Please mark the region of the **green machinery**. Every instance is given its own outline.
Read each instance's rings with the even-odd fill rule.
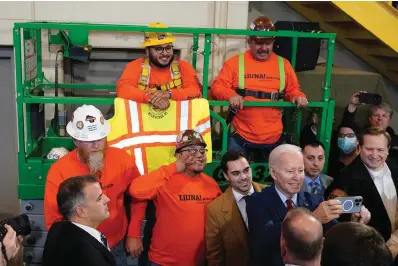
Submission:
[[[51,126],[49,131],[36,131],[39,126],[44,128],[44,116],[37,116],[37,113],[42,111],[44,104],[113,104],[113,97],[68,97],[44,96],[44,91],[56,87],[55,83],[48,82],[43,72],[43,61],[42,52],[43,42],[47,41],[46,45],[61,45],[62,49],[57,52],[62,52],[64,56],[83,61],[89,60],[89,53],[92,48],[88,43],[89,32],[94,31],[142,32],[146,31],[167,32],[193,35],[192,58],[192,64],[196,69],[198,53],[203,54],[203,97],[208,98],[208,79],[212,40],[213,35],[240,36],[276,36],[292,38],[292,64],[294,69],[296,59],[298,38],[315,38],[327,40],[327,60],[322,99],[318,102],[310,102],[308,108],[314,109],[319,115],[318,138],[326,146],[326,155],[329,154],[335,100],[330,100],[332,66],[335,40],[336,35],[331,33],[306,33],[289,31],[267,32],[254,32],[247,30],[204,28],[193,28],[175,27],[164,29],[155,29],[144,26],[73,23],[30,22],[28,23],[15,23],[13,31],[13,38],[15,50],[15,59],[17,102],[18,135],[19,199],[43,199],[45,182],[45,178],[49,168],[54,161],[46,159],[45,155],[54,147],[74,148],[71,138],[58,136],[54,133],[59,129],[58,125]],[[205,172],[216,179],[221,186],[225,185],[219,165],[219,157],[227,150],[227,125],[224,118],[218,113],[212,110],[214,106],[229,106],[228,101],[209,101],[212,121],[218,120],[221,125],[221,136],[222,142],[220,150],[214,152],[214,160],[206,167]],[[296,108],[294,104],[287,102],[278,102],[245,102],[243,106],[271,106],[283,108],[291,123],[285,125],[285,131],[288,131],[292,143],[298,143],[301,127],[302,111]],[[107,90],[115,90],[115,85],[105,84],[75,84],[61,83],[57,85],[60,89],[67,89],[82,90],[86,89]],[[252,165],[254,180],[260,182],[265,182],[268,175],[268,168],[266,164],[257,163]],[[200,37],[204,39],[204,46],[203,51],[199,52]],[[48,31],[48,38],[42,38],[44,32]]]

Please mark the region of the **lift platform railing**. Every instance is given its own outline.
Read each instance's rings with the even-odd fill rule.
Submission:
[[[89,33],[94,31],[107,32],[133,32],[137,33],[150,32],[167,32],[192,35],[192,64],[196,70],[199,53],[203,56],[203,99],[208,97],[209,82],[208,78],[209,74],[210,57],[212,52],[212,39],[214,35],[237,36],[259,36],[292,37],[292,66],[295,67],[296,62],[298,38],[314,38],[326,40],[327,47],[326,70],[322,87],[323,95],[319,102],[310,102],[307,107],[319,111],[319,121],[317,137],[325,146],[326,158],[329,154],[334,108],[334,100],[330,100],[331,86],[331,77],[336,34],[330,33],[312,33],[289,31],[263,32],[235,29],[203,28],[172,27],[168,28],[149,28],[145,26],[100,24],[78,23],[33,22],[14,24],[13,35],[15,54],[16,86],[17,96],[18,141],[19,149],[18,155],[19,177],[19,195],[21,199],[43,199],[46,172],[54,161],[45,159],[43,155],[56,145],[72,149],[74,144],[69,137],[54,137],[43,135],[37,138],[32,138],[31,125],[31,111],[29,107],[35,104],[113,104],[113,97],[64,97],[44,96],[38,92],[55,87],[55,83],[47,82],[43,70],[42,45],[44,41],[41,34],[45,29],[48,33],[48,45],[70,45],[69,40],[66,44],[62,39],[65,35],[66,30],[71,42],[81,47],[89,47],[88,40]],[[220,123],[222,140],[221,149],[216,152],[216,159],[206,167],[205,172],[214,177],[221,186],[225,185],[221,170],[219,166],[219,158],[227,149],[227,140],[228,128],[224,118],[214,110],[210,110],[211,117]],[[295,110],[291,113],[293,124],[293,142],[298,143],[300,134],[302,111],[296,108],[295,104],[281,101],[275,102],[255,102],[245,101],[243,106],[268,106],[284,108],[286,110]],[[115,85],[109,84],[77,84],[59,83],[58,88],[65,89],[84,90],[88,89],[103,90],[115,90]],[[260,163],[251,164],[253,171],[254,180],[258,182],[265,182],[268,175],[268,164]],[[223,106],[229,106],[229,102],[209,100],[210,107]],[[199,51],[200,38],[205,42],[203,50]]]

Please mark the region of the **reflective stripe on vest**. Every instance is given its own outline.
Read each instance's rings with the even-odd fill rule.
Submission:
[[[148,104],[144,104],[118,98],[114,98],[115,112],[114,117],[108,120],[111,126],[111,131],[107,138],[109,145],[118,148],[126,150],[129,154],[134,154],[136,166],[142,175],[157,169],[161,166],[175,161],[175,155],[174,157],[176,137],[180,131],[192,128],[203,134],[203,138],[207,144],[208,153],[207,155],[209,163],[212,159],[210,114],[208,101],[205,99],[197,99],[186,101],[170,101],[170,107],[165,111],[155,110]]]
[[[246,53],[239,53],[238,58],[238,88],[241,89],[245,89],[245,79],[244,77],[245,73],[244,69],[245,67],[244,54]],[[283,58],[277,55],[278,61],[280,84],[279,93],[282,94],[285,88],[285,74],[284,63]]]
[[[173,60],[172,64],[170,66],[170,71],[172,79],[169,83],[163,84],[159,86],[161,91],[166,91],[170,89],[177,88],[181,88],[182,86],[182,82],[180,70],[179,68],[179,64],[177,60]],[[146,58],[142,64],[142,68],[139,81],[138,83],[138,87],[140,90],[144,90],[148,88],[148,86],[150,78],[151,67],[148,59],[147,60]]]

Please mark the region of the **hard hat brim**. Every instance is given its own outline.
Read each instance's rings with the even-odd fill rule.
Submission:
[[[106,137],[107,137],[111,130],[109,122],[105,119],[104,122],[103,130],[92,133],[88,135],[84,134],[80,131],[75,130],[72,125],[73,122],[71,121],[67,124],[66,129],[67,132],[71,137],[80,141],[94,141],[102,139]]]
[[[165,39],[161,40],[157,40],[153,41],[149,40],[150,41],[144,41],[141,45],[141,47],[149,47],[161,45],[169,43],[173,43],[177,40],[173,37],[166,37]]]

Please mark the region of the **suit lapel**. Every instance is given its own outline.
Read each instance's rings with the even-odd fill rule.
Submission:
[[[93,237],[91,237],[90,241],[93,243],[94,247],[98,249],[108,262],[112,264],[110,265],[114,265],[115,263],[115,262],[114,258],[111,252],[102,244],[96,239]]]
[[[255,192],[261,192],[263,188],[257,183],[256,182],[252,182],[253,188]]]
[[[326,178],[324,174],[320,173],[320,182],[322,186],[323,191],[324,190],[326,189],[328,185],[326,181]]]
[[[358,179],[362,180],[364,183],[366,185],[370,187],[373,193],[377,194],[380,201],[382,204],[382,201],[379,193],[376,186],[367,169],[364,164],[360,160],[360,167],[358,167],[357,175],[355,177]]]
[[[388,214],[385,208],[384,204],[375,184],[367,169],[360,159],[359,161],[359,165],[358,170],[355,176],[355,178],[361,180],[363,184],[358,184],[356,185],[361,185],[363,186],[362,191],[363,191],[368,187],[373,195],[369,195],[367,196],[380,206],[376,209],[379,209],[380,211],[385,213],[386,217],[388,217]],[[395,185],[395,180],[394,183]]]
[[[244,222],[236,202],[232,192],[232,188],[230,186],[223,195],[223,199],[221,209],[224,215],[226,222],[231,225],[230,227],[234,233],[237,239],[245,246],[247,245],[247,233],[246,226]]]
[[[110,264],[111,265],[115,265],[115,261],[112,254],[106,247],[90,234],[84,230],[77,226],[71,223],[70,223],[73,229],[73,230],[77,230],[79,233],[83,235],[83,237],[87,239],[94,247],[100,251],[100,252]]]
[[[391,176],[394,183],[395,189],[398,197],[398,172],[396,166],[393,165],[390,167],[391,166],[387,164],[387,165],[389,168],[391,172]]]
[[[285,205],[282,201],[276,190],[275,185],[272,185],[270,188],[270,198],[269,200],[271,203],[272,201],[275,206],[275,208],[271,208],[271,211],[274,212],[275,215],[272,217],[276,217],[279,219],[277,220],[283,221],[283,220],[287,213],[287,210]]]
[[[309,204],[308,200],[306,199],[304,191],[300,191],[297,195],[297,207],[303,207],[308,209],[310,207]]]

